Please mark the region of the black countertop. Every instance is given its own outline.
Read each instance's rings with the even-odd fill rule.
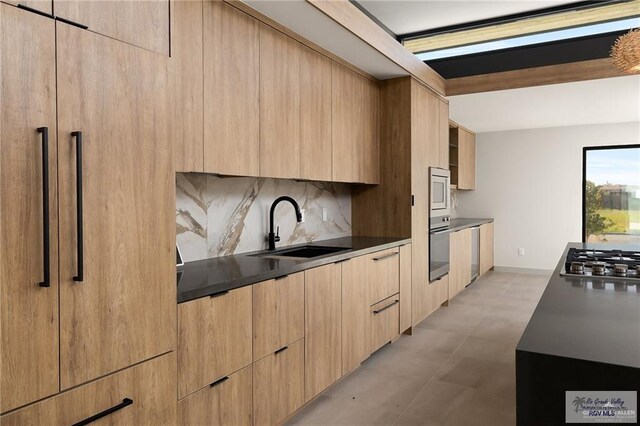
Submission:
[[[487,223],[493,222],[495,219],[485,218],[457,218],[451,220],[448,230],[450,232],[454,232],[463,229],[478,226]]]
[[[186,263],[178,273],[177,302],[180,303],[234,289],[312,268],[403,245],[410,243],[410,239],[374,237],[345,237],[298,245],[311,245],[337,247],[345,247],[347,250],[332,254],[309,259],[291,258],[271,258],[254,256],[266,252],[261,251],[221,257]]]
[[[640,368],[640,284],[636,281],[621,281],[603,278],[584,278],[559,276],[564,270],[565,258],[569,247],[584,248],[599,248],[640,250],[640,246],[619,246],[577,243],[570,243],[559,262],[517,346],[517,351],[522,351],[636,368]]]

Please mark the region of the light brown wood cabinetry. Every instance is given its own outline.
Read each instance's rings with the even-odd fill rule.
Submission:
[[[178,402],[178,424],[184,426],[212,425],[219,426],[229,425],[240,426],[251,426],[253,417],[252,396],[252,366],[248,366],[240,371],[225,377],[213,384],[183,399]]]
[[[204,0],[203,22],[204,72],[204,172],[231,175],[258,176],[260,151],[259,142],[259,82],[260,78],[259,55],[259,21],[224,2],[215,0]]]
[[[438,98],[438,129],[439,133],[438,138],[438,167],[449,170],[449,122],[449,104]]]
[[[428,302],[426,314],[428,315],[437,309],[444,303],[448,300],[449,296],[449,275],[446,275],[441,278],[429,284],[428,291]]]
[[[379,135],[380,100],[379,86],[340,64],[333,62],[332,71],[332,175],[334,181],[369,183],[379,183],[380,170]]]
[[[304,337],[304,272],[291,275],[253,285],[253,360],[256,361],[269,354]]]
[[[244,287],[230,292],[199,299],[178,305],[178,397],[181,398],[218,380],[252,363],[252,287]]]
[[[16,6],[21,5],[49,14],[53,13],[52,12],[52,8],[53,2],[49,0],[3,0],[3,2]]]
[[[366,301],[370,300],[369,292],[368,271],[371,261],[365,257],[351,259],[340,264],[342,268],[342,373],[345,374],[359,366],[370,354],[371,336],[371,325],[370,310]]]
[[[0,417],[0,422],[3,426],[34,425],[68,425],[75,424],[114,407],[122,407],[100,420],[100,424],[145,425],[176,425],[176,396],[175,353],[169,353],[161,356],[44,400]]]
[[[393,340],[398,337],[399,333],[400,305],[399,293],[370,307],[371,311],[372,330],[371,335],[371,354]]]
[[[305,401],[310,400],[340,378],[342,374],[342,348],[341,344],[342,322],[341,302],[342,294],[342,287],[341,268],[340,264],[331,264],[305,271]]]
[[[55,393],[58,389],[58,227],[56,109],[55,62],[55,25],[53,20],[0,3],[0,75],[2,79],[0,117],[0,251],[0,330],[2,340],[0,362],[0,413]],[[48,134],[48,205],[50,287],[41,287],[38,283],[44,283],[46,266],[43,254],[45,218],[43,208],[45,189],[43,182],[43,134],[37,131],[46,126]]]
[[[174,348],[176,335],[175,252],[175,192],[170,139],[167,57],[72,26],[57,22],[57,49],[58,158],[60,261],[60,387],[66,389],[168,351]],[[82,216],[79,221],[76,212],[78,186],[76,160],[82,165]],[[80,225],[84,230],[84,247],[79,251],[78,231]],[[73,278],[79,275],[79,260],[85,261],[82,281]],[[82,138],[82,154],[76,150]]]
[[[400,264],[400,249],[396,247],[388,250],[378,252],[355,259],[357,262],[370,263],[362,269],[366,271],[366,275],[360,277],[368,282],[369,290],[369,304],[372,305],[390,296],[399,292],[399,284],[400,274],[399,270]]]
[[[463,128],[452,122],[449,129],[450,151],[450,160],[452,173],[451,176],[451,183],[457,185],[457,188],[463,190],[475,190],[476,149],[475,134]]]
[[[494,221],[480,226],[480,275],[484,274],[494,267]]]
[[[400,309],[400,333],[412,327],[412,295],[411,272],[411,264],[412,260],[411,253],[411,243],[403,246],[399,247],[400,255],[399,273]]]
[[[450,261],[449,284],[449,300],[461,292],[471,281],[471,247],[472,236],[470,227],[459,231],[450,233]]]
[[[303,179],[326,181],[332,181],[332,156],[331,133],[332,126],[331,105],[331,84],[332,63],[330,59],[306,47],[301,46],[300,71],[300,174]]]
[[[169,44],[170,40],[169,25],[169,0],[157,1],[148,0],[140,1],[114,1],[102,0],[96,1],[74,0],[54,0],[55,15],[73,22],[87,26],[89,30],[123,42],[169,56]]]
[[[300,61],[301,47],[297,41],[264,24],[260,24],[260,176],[283,178],[300,178]]]
[[[294,343],[254,363],[253,368],[253,409],[255,425],[275,425],[280,423],[288,416],[304,404],[304,338]]]
[[[171,17],[172,21],[171,32],[171,58],[169,62],[171,95],[171,103],[173,107],[172,134],[175,170],[183,172],[200,172],[204,171],[203,158],[203,115],[204,111],[203,86],[203,0],[189,1],[176,0],[171,3]]]

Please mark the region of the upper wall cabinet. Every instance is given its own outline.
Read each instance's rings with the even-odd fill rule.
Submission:
[[[475,134],[453,123],[449,129],[450,158],[451,176],[451,183],[456,185],[459,190],[475,190],[476,149]]]
[[[300,61],[301,47],[299,43],[293,39],[261,23],[260,31],[260,176],[282,178],[300,178]]]
[[[258,176],[260,171],[259,163],[260,151],[259,141],[260,127],[259,123],[260,113],[259,103],[260,57],[259,21],[222,1],[212,0],[205,0],[203,14],[204,78],[204,171],[230,175]]]
[[[332,181],[332,157],[331,134],[332,123],[331,108],[331,77],[332,67],[330,59],[302,45],[300,67],[300,175],[306,179],[325,181]]]
[[[379,183],[380,168],[379,149],[379,129],[380,105],[379,88],[377,84],[370,81],[344,66],[334,62],[332,69],[332,161],[333,166],[332,175],[334,181],[369,183]]]
[[[167,55],[169,54],[169,0],[116,1],[100,0],[96,1],[76,0],[53,0],[55,16],[89,27],[89,30],[148,50]]]
[[[438,138],[438,167],[445,169],[449,169],[449,135],[448,131],[449,115],[449,107],[448,103],[438,98],[438,129],[439,133]]]

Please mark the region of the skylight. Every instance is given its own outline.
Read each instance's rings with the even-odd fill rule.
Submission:
[[[640,17],[626,19],[571,28],[515,37],[468,45],[430,51],[416,54],[420,60],[425,61],[461,56],[478,53],[488,52],[543,43],[576,38],[625,30],[640,27]]]

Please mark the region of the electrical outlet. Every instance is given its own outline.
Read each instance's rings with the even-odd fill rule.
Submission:
[[[322,210],[322,218],[323,222],[326,222],[328,219],[328,215],[327,210],[328,209],[324,208]]]
[[[518,254],[519,256],[523,256],[525,255],[525,251],[524,248],[518,248]]]
[[[304,223],[306,220],[306,210],[302,209],[301,210],[301,223]]]

